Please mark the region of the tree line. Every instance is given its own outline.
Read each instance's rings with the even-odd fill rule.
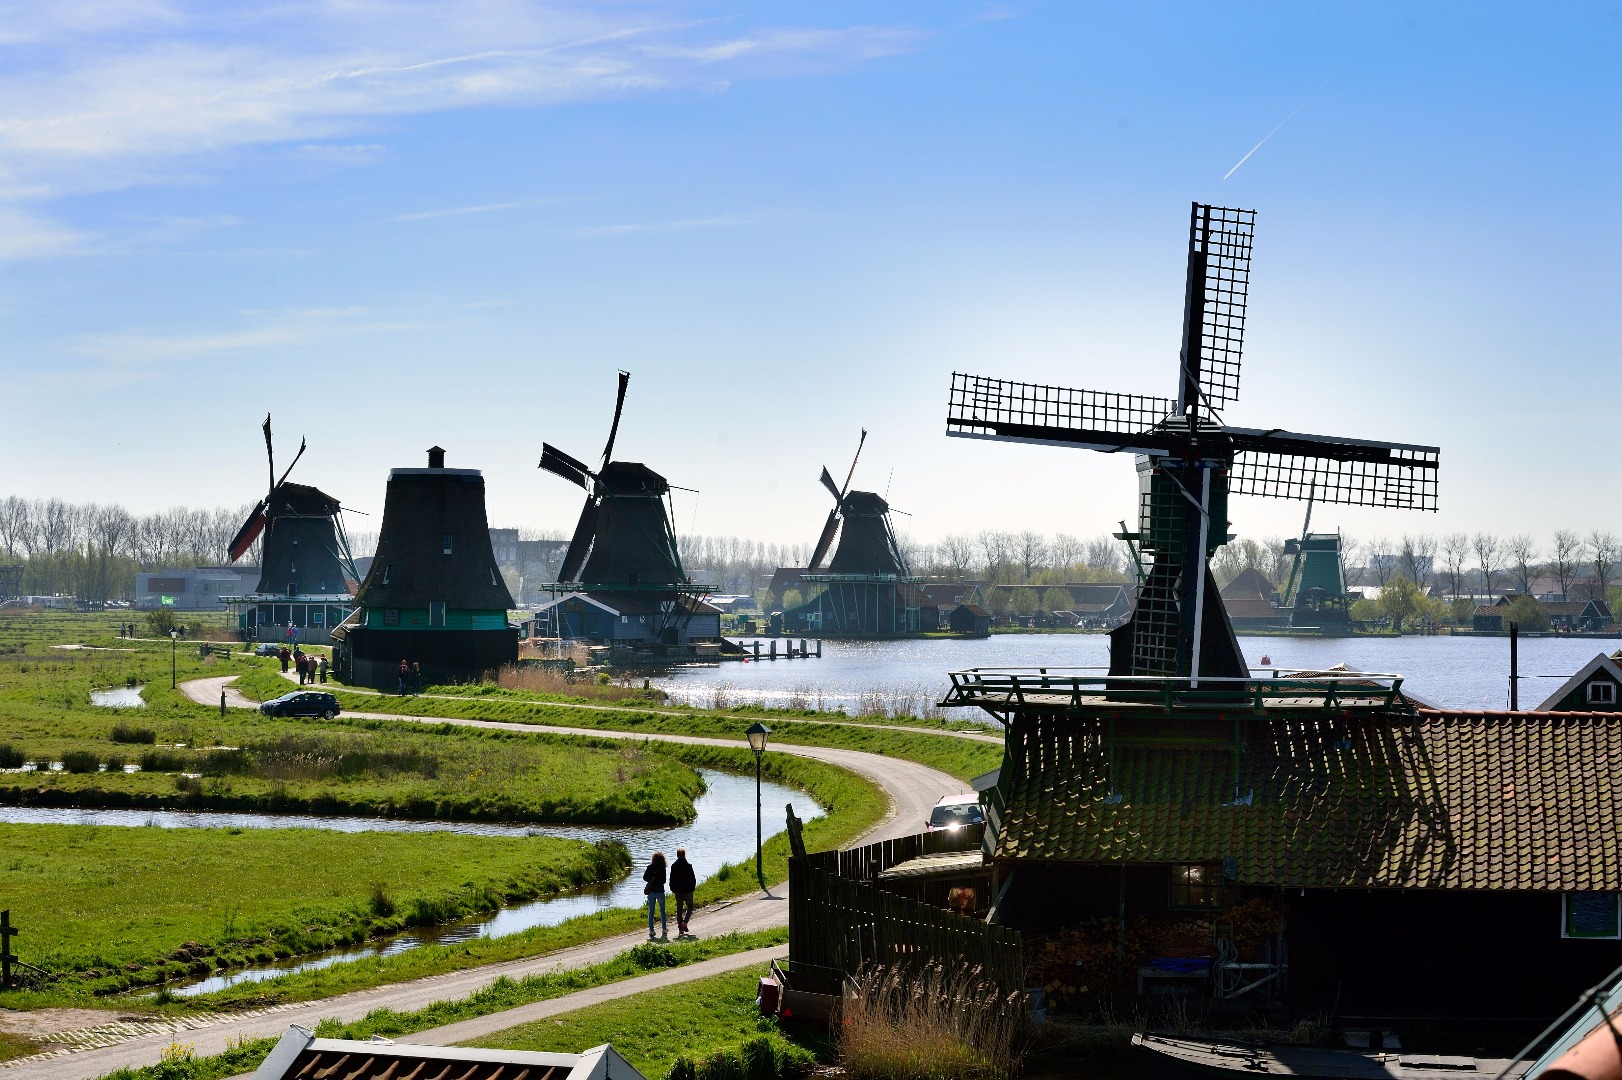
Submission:
[[[32,595],[70,595],[95,602],[133,597],[136,572],[184,566],[223,564],[227,548],[252,507],[210,509],[178,507],[143,516],[134,515],[117,503],[72,503],[59,499],[26,499],[13,495],[0,500],[0,563],[23,565],[22,592]],[[243,561],[257,563],[258,545]]]

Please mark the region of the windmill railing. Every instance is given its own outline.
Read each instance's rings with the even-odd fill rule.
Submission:
[[[1088,708],[1221,711],[1335,710],[1381,711],[1410,709],[1411,703],[1401,694],[1402,676],[1390,673],[1268,668],[1266,676],[1181,678],[1109,675],[1106,669],[1069,667],[983,667],[951,672],[951,688],[939,704],[943,707],[979,707],[997,715],[1018,711],[1059,711]]]

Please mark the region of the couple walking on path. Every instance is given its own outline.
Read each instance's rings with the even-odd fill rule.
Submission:
[[[649,940],[668,940],[668,926],[665,904],[667,877],[666,861],[662,852],[654,852],[643,875],[648,907]],[[687,861],[685,848],[677,848],[675,862],[668,867],[668,884],[676,900],[676,915],[678,926],[678,937],[690,937],[689,922],[694,908],[693,895],[696,888],[696,875],[691,864]],[[654,933],[654,913],[657,906],[661,934]]]

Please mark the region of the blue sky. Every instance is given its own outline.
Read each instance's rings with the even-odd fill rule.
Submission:
[[[816,471],[843,472],[862,426],[872,432],[856,479],[914,515],[901,524],[922,539],[989,527],[1096,534],[1132,510],[1132,463],[1091,453],[945,439],[944,395],[951,370],[1171,396],[1190,200],[1259,210],[1243,393],[1230,422],[1443,446],[1440,515],[1323,509],[1315,522],[1355,534],[1622,528],[1615,476],[1622,21],[1615,6],[953,4],[315,3],[221,6],[126,2],[0,5],[0,333],[2,493],[123,502],[134,510],[248,502],[263,489],[257,422],[272,411],[284,450],[311,439],[296,477],[375,513],[390,466],[420,464],[429,444],[487,473],[493,523],[568,530],[579,492],[535,469],[542,439],[593,460],[606,434],[617,367],[634,372],[619,450],[700,494],[678,493],[678,530],[810,542],[828,508]],[[1230,516],[1242,536],[1291,532],[1299,504],[1236,498]]]

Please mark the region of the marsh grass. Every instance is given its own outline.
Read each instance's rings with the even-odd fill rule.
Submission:
[[[611,677],[605,681],[597,678],[572,678],[560,672],[528,665],[506,665],[494,673],[492,681],[495,689],[520,691],[569,700],[612,702],[663,702],[666,694],[656,689],[642,689],[629,674],[617,681]]]
[[[27,753],[9,743],[0,744],[0,769],[20,769],[27,763]]]
[[[1002,990],[984,977],[979,968],[954,972],[934,963],[919,967],[872,967],[861,972],[847,989],[842,1005],[838,1049],[847,1074],[860,1080],[935,1080],[940,1077],[961,1077],[973,1080],[998,1080],[1018,1074],[1026,1033],[1023,995]]]
[[[138,745],[153,745],[156,741],[156,732],[149,728],[144,728],[120,722],[114,724],[109,733],[108,738],[114,743]],[[134,680],[134,675],[129,677]]]
[[[97,772],[100,768],[101,764],[100,758],[95,752],[86,750],[71,750],[62,755],[62,766],[64,771],[74,774],[84,774]]]

